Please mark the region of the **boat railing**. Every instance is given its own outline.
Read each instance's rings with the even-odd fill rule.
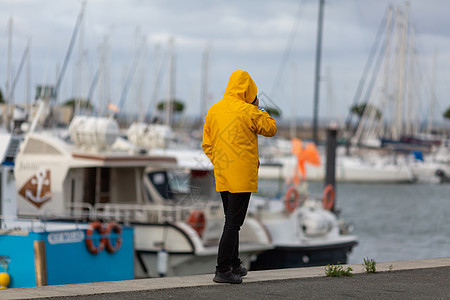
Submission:
[[[197,204],[191,206],[192,211],[193,210],[201,210],[208,216],[214,216],[218,215],[220,218],[224,218],[223,217],[222,203],[217,201],[206,201],[208,202],[200,203],[195,203]]]
[[[75,202],[73,203],[66,204],[65,210],[67,216],[72,217],[76,219],[86,219],[93,220],[95,216],[94,215],[94,210],[93,206],[89,203],[82,203],[78,202],[78,203]]]
[[[22,231],[24,226],[22,225],[25,224],[27,229],[34,231],[36,226],[35,224],[37,220],[35,219],[25,219],[19,218],[16,216],[10,216],[0,215],[0,232],[5,233],[5,232]]]
[[[57,214],[53,212],[46,212],[42,214],[34,216],[23,216],[19,217],[15,216],[0,216],[0,232],[14,232],[18,235],[18,232],[25,232],[29,231],[34,232],[47,232],[49,229],[49,225],[59,221],[66,221],[69,219],[67,215],[59,213]],[[72,217],[72,219],[74,226],[65,226],[69,229],[80,229],[85,222],[80,218],[76,218]]]
[[[122,204],[100,203],[94,206],[94,214],[96,219],[101,219],[119,221],[124,223],[137,222],[162,223],[186,220],[191,210],[190,208],[184,207],[163,205],[145,204]]]
[[[216,201],[207,201],[203,202],[198,202],[192,205],[187,206],[175,205],[153,204],[130,204],[98,203],[94,206],[88,203],[72,203],[66,204],[64,218],[67,219],[90,221],[98,219],[119,221],[124,223],[135,222],[150,222],[155,223],[172,222],[186,220],[192,210],[202,210],[208,216],[220,214],[222,209],[221,203]],[[55,218],[55,215],[48,213],[43,219]]]

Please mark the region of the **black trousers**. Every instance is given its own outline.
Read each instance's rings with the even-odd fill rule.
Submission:
[[[218,252],[216,271],[221,272],[226,272],[232,268],[230,267],[236,267],[240,266],[241,262],[239,258],[239,231],[244,222],[248,207],[251,193],[231,193],[226,191],[220,193],[222,199],[225,217],[225,222],[222,235],[220,240]]]

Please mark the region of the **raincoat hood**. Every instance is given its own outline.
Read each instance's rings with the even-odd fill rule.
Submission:
[[[277,130],[275,120],[266,112],[251,104],[257,95],[257,87],[248,72],[239,70],[233,72],[230,76],[223,98],[210,107],[206,116],[203,132],[202,148],[214,166],[214,175],[217,192],[228,191],[232,193],[253,192],[258,192],[258,170],[259,164],[258,135],[263,135],[269,137],[275,135]]]
[[[257,94],[257,87],[253,80],[249,74],[249,73],[245,71],[237,70],[231,74],[225,91],[224,98],[228,98],[237,99],[243,100],[248,103],[252,103],[254,101]]]

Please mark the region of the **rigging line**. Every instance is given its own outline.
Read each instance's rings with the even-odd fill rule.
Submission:
[[[138,122],[143,122],[145,118],[145,112],[143,109],[144,105],[143,102],[144,84],[146,77],[147,72],[148,52],[148,48],[145,44],[144,46],[142,62],[139,67],[140,67],[139,83],[138,83],[136,96],[138,104],[137,106],[138,112],[137,114]]]
[[[303,14],[304,4],[305,4],[305,0],[303,0],[299,5],[295,18],[293,26],[288,38],[285,50],[281,59],[281,61],[275,77],[275,81],[272,88],[271,93],[271,95],[275,95],[275,92],[277,88],[280,84],[281,78],[284,72],[285,67],[291,51],[298,29],[301,15]]]
[[[91,100],[95,89],[97,85],[98,80],[101,72],[101,69],[99,68],[97,68],[96,72],[89,88],[88,95],[87,94],[87,99],[86,108],[89,109],[89,106],[92,100]]]
[[[362,92],[367,76],[372,65],[373,60],[379,45],[381,37],[386,25],[387,19],[387,14],[385,14],[378,28],[377,32],[376,37],[373,44],[367,61],[362,75],[358,84],[358,86],[353,99],[352,107],[357,104]],[[348,129],[350,125],[353,114],[349,111],[347,117],[345,124],[345,127]]]
[[[157,76],[155,82],[153,91],[152,96],[150,99],[150,102],[146,111],[147,113],[152,107],[152,105],[154,105],[159,94],[159,89],[160,91],[162,77],[164,76],[166,68],[163,68],[168,60],[168,53],[166,52],[163,57],[163,58],[159,63],[159,67],[157,72]],[[154,116],[154,110],[156,109],[152,109],[151,112],[151,117],[150,119],[152,120]]]
[[[382,46],[379,51],[371,78],[370,77],[369,85],[366,90],[366,92],[363,99],[364,99],[362,103],[366,103],[366,105],[363,114],[364,115],[366,109],[370,109],[374,110],[374,107],[369,108],[369,99],[371,95],[378,76],[379,71],[384,57],[383,56],[385,51],[386,45],[387,47],[386,37],[383,42]],[[356,127],[358,128],[361,122],[362,122],[362,118],[360,118]],[[360,139],[357,141],[359,145],[361,142],[361,136]]]
[[[66,53],[65,60],[64,58],[63,66],[60,72],[54,89],[51,98],[51,103],[57,102],[56,101],[56,100],[62,80],[64,76],[73,48],[76,38],[78,34],[79,28],[83,19],[84,12],[85,10],[86,2],[83,2],[81,11],[78,17],[72,36],[70,42],[69,47]]]
[[[27,58],[29,50],[29,44],[28,44],[24,51],[23,55],[21,59],[20,64],[10,90],[10,94],[7,99],[12,103],[13,98],[14,96],[15,88],[22,70],[24,65],[24,63]]]
[[[261,91],[258,96],[261,102],[260,101],[260,106],[262,107],[266,106],[266,108],[269,108],[269,106],[265,104],[266,101],[270,103],[272,106],[273,107],[279,111],[281,116],[283,112],[281,108],[263,91]],[[261,105],[262,104],[264,105]]]
[[[120,112],[121,111],[122,111],[128,91],[136,69],[140,59],[142,53],[146,43],[146,38],[143,38],[141,46],[139,47],[135,53],[135,57],[132,65],[129,71],[125,85],[122,91],[120,100],[119,105]]]
[[[428,67],[424,66],[425,62],[423,61],[423,57],[419,55],[416,60],[415,64],[417,69],[423,71],[417,71],[421,79],[419,81],[422,86],[422,91],[423,97],[428,96],[426,97],[431,97],[431,93],[437,95],[435,91],[433,91],[430,75],[430,71]],[[414,26],[416,33],[416,37],[414,46],[415,52],[420,53],[420,52],[425,53],[423,41],[420,37],[419,32],[421,31]],[[408,21],[409,26],[413,26],[414,22],[410,20]],[[421,98],[420,101],[425,101],[428,105],[428,100]],[[409,18],[415,20],[417,18],[411,17]],[[435,106],[437,102],[439,106],[439,101],[435,101]],[[426,116],[425,121],[429,118]],[[429,109],[428,107],[425,109]]]

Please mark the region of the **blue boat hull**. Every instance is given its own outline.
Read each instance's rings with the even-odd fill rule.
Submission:
[[[78,283],[125,280],[130,280],[134,278],[134,258],[133,237],[134,231],[132,227],[122,227],[122,242],[120,249],[114,253],[109,253],[106,249],[96,254],[90,253],[86,246],[86,230],[70,230],[46,232],[24,232],[16,234],[12,232],[8,234],[0,234],[0,256],[8,257],[10,261],[7,270],[11,278],[10,288],[27,287],[34,287],[39,285],[38,276],[46,276],[46,285],[56,285]],[[38,275],[36,264],[38,259],[44,273]],[[92,238],[95,244],[99,243],[100,235],[96,232]],[[37,258],[36,244],[41,245],[41,257]],[[4,271],[0,266],[0,272]]]

